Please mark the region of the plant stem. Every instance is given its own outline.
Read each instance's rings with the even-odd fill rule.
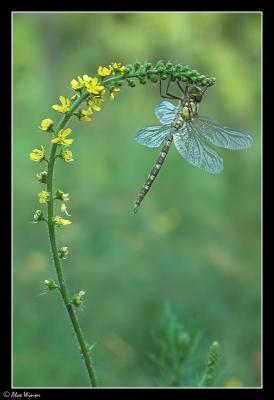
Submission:
[[[56,151],[57,149],[57,144],[53,144],[52,147],[48,164],[47,186],[47,190],[50,194],[50,199],[48,202],[48,228],[52,253],[53,255],[54,263],[60,288],[60,292],[66,308],[79,344],[81,349],[85,364],[88,373],[90,384],[93,388],[97,386],[96,376],[92,365],[86,341],[85,340],[74,307],[71,303],[68,288],[65,279],[64,274],[60,260],[56,243],[55,226],[53,221],[54,203],[52,189],[53,191],[53,175]],[[83,100],[82,97],[75,101],[70,110],[62,119],[58,125],[56,132],[63,128],[75,109],[76,109]]]

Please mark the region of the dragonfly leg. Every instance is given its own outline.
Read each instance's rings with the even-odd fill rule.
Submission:
[[[160,78],[160,96],[163,98],[176,99],[181,100],[181,98],[172,94],[168,92],[171,80],[171,79],[170,77],[166,90],[164,95],[162,92],[162,81]]]
[[[172,98],[172,97],[167,95],[167,93],[165,94],[162,93],[162,81],[160,78],[160,96],[163,98]]]
[[[179,81],[177,81],[177,84],[179,88],[182,92],[185,96],[185,91],[183,87],[181,85]]]
[[[172,97],[170,98],[177,99],[181,100],[181,98],[177,96],[170,93],[169,92],[169,88],[171,81],[171,76],[170,76],[166,90],[166,94],[170,96]]]
[[[206,86],[204,90],[202,92],[202,96],[203,96],[205,92],[208,88],[208,86]]]

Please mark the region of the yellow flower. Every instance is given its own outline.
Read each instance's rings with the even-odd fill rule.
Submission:
[[[81,290],[78,294],[74,295],[73,300],[72,298],[72,303],[77,306],[79,306],[83,303],[85,294],[85,291]]]
[[[43,150],[36,149],[32,150],[32,151],[29,155],[30,160],[36,162],[40,162],[45,159],[45,151],[43,146],[41,144],[41,149]]]
[[[61,156],[65,162],[70,162],[74,161],[73,159],[73,155],[71,151],[67,150],[63,151],[62,150]]]
[[[110,65],[109,69],[106,67],[99,66],[98,71],[97,71],[99,76],[104,77],[110,75],[112,71],[112,67]]]
[[[46,131],[51,130],[49,129],[53,126],[54,122],[50,119],[49,118],[42,120],[40,127],[41,130]]]
[[[108,67],[113,68],[111,69],[115,72],[121,73],[123,74],[125,70],[125,69],[124,65],[123,67],[121,63],[115,63],[117,62],[113,63]]]
[[[94,96],[88,99],[88,104],[89,108],[90,108],[96,111],[100,111],[101,110],[100,103],[104,101],[105,100],[101,97],[96,97]]]
[[[90,119],[89,115],[93,114],[92,109],[90,108],[88,108],[88,110],[81,109],[80,120],[85,121],[91,121],[91,117]]]
[[[113,101],[115,97],[115,95],[121,90],[119,89],[121,88],[117,87],[113,89],[112,89],[110,93],[110,99]]]
[[[70,134],[72,130],[69,128],[68,128],[64,130],[62,129],[57,133],[57,137],[51,140],[52,143],[57,143],[62,145],[67,146],[71,145],[73,141],[73,139],[66,139],[65,140],[66,136],[70,135]]]
[[[89,80],[93,79],[87,75],[83,75],[83,81],[84,85],[85,85],[91,81]]]
[[[59,98],[61,103],[61,105],[56,105],[56,104],[52,106],[53,109],[62,113],[66,113],[69,110],[71,103],[70,99],[67,98],[67,100],[64,96],[60,96]]]
[[[57,226],[68,225],[72,223],[71,221],[63,219],[63,218],[59,216],[55,216],[53,219],[53,221]]]
[[[84,85],[83,79],[79,76],[78,77],[78,81],[75,79],[74,78],[71,82],[71,88],[75,90],[82,88]]]
[[[83,78],[84,78],[84,83],[86,88],[89,93],[98,95],[104,88],[104,86],[98,84],[98,78],[92,78],[85,75]]]
[[[42,204],[46,204],[50,195],[50,193],[46,191],[41,191],[38,195],[39,199],[39,202]]]

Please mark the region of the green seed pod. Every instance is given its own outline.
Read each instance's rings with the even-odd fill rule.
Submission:
[[[192,71],[188,70],[186,71],[184,71],[184,76],[188,77],[186,78],[191,78],[192,74]]]
[[[173,66],[172,62],[168,61],[166,64],[166,68],[169,69],[171,69]]]
[[[135,87],[136,85],[135,81],[132,79],[127,79],[127,84],[128,82],[129,87]]]
[[[145,67],[146,71],[152,68],[152,63],[145,63]]]
[[[160,61],[156,64],[155,68],[157,72],[160,72],[165,71],[166,68],[165,67],[164,63],[161,61]]]
[[[187,65],[183,67],[183,72],[186,73],[190,71],[190,67]]]
[[[125,70],[125,74],[127,74],[131,72],[133,72],[134,68],[132,64],[128,64],[127,66],[126,64]]]
[[[55,282],[53,279],[46,279],[44,282],[45,289],[48,291],[56,289],[59,287]]]
[[[166,80],[168,77],[168,75],[164,73],[162,74],[160,75],[162,76],[160,76],[162,80]]]
[[[141,63],[140,62],[136,62],[135,61],[134,66],[135,71],[138,71],[141,65]]]
[[[195,76],[196,77],[200,75],[197,70],[191,70],[190,73],[191,71],[191,76]]]
[[[153,83],[159,82],[158,81],[158,76],[156,75],[151,75],[151,78],[150,78]]]
[[[140,76],[139,79],[140,83],[142,84],[146,84],[146,80],[145,77]]]
[[[176,64],[174,68],[174,70],[178,73],[180,73],[182,71],[183,67],[182,65],[178,64]]]

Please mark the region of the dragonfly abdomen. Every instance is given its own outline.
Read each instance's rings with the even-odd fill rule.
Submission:
[[[157,176],[164,162],[170,147],[173,140],[173,135],[172,135],[167,138],[159,156],[158,157],[147,179],[138,194],[135,201],[134,208],[134,212],[135,214],[138,210],[140,205],[150,188],[153,182]]]

